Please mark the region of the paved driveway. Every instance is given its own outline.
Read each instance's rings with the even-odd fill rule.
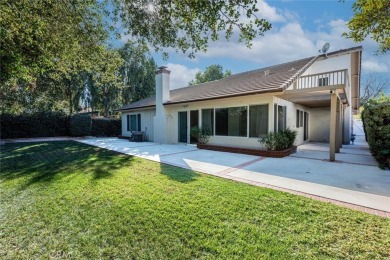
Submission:
[[[261,183],[265,186],[269,185],[313,195],[384,211],[390,212],[390,171],[379,169],[376,164],[372,165],[372,158],[366,154],[359,154],[356,149],[351,153],[358,153],[355,159],[351,158],[347,151],[342,150],[336,158],[339,162],[330,162],[325,159],[329,156],[324,145],[318,144],[310,144],[300,147],[297,153],[291,156],[279,159],[229,153],[204,150],[200,150],[191,145],[166,145],[147,142],[136,143],[121,139],[113,138],[90,138],[77,141],[138,157],[155,161],[231,179],[240,180],[251,183]]]

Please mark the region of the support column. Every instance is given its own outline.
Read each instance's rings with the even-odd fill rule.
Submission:
[[[339,149],[341,149],[343,144],[343,125],[344,111],[343,104],[341,100],[339,100],[340,104],[340,109],[339,126]]]
[[[331,100],[330,119],[330,139],[329,137],[330,145],[330,161],[335,161],[336,141],[336,124],[337,118],[336,120],[337,114],[337,99],[338,99],[336,91],[331,91]]]
[[[341,103],[340,100],[337,100],[337,104],[336,119],[336,141],[335,152],[338,153],[340,152],[341,144],[341,135],[340,131],[341,127],[340,122],[341,115],[341,111],[340,107]]]

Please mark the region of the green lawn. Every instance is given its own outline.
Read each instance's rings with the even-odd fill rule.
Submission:
[[[390,220],[298,196],[263,188],[256,187],[120,154],[74,142],[50,142],[44,143],[10,144],[1,147],[0,200],[0,259],[75,258],[95,259],[102,258],[180,259],[197,258],[249,259],[270,258],[284,259],[321,258],[354,258],[371,259],[390,258]]]

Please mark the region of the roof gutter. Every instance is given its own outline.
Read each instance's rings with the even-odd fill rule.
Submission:
[[[186,103],[190,103],[202,101],[216,100],[221,99],[231,98],[236,97],[253,95],[260,94],[277,92],[281,92],[282,90],[279,88],[275,88],[277,89],[262,91],[256,91],[248,92],[240,94],[234,94],[225,96],[215,97],[206,98],[191,100],[186,100],[174,102],[168,102],[162,104],[164,105],[173,105]]]

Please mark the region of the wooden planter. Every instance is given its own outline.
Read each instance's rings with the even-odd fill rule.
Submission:
[[[278,151],[272,151],[256,149],[246,148],[231,147],[225,146],[221,146],[206,144],[197,144],[198,149],[203,149],[217,151],[235,153],[245,154],[252,155],[267,157],[280,158],[285,157],[296,152],[296,146],[291,147],[284,150]]]

